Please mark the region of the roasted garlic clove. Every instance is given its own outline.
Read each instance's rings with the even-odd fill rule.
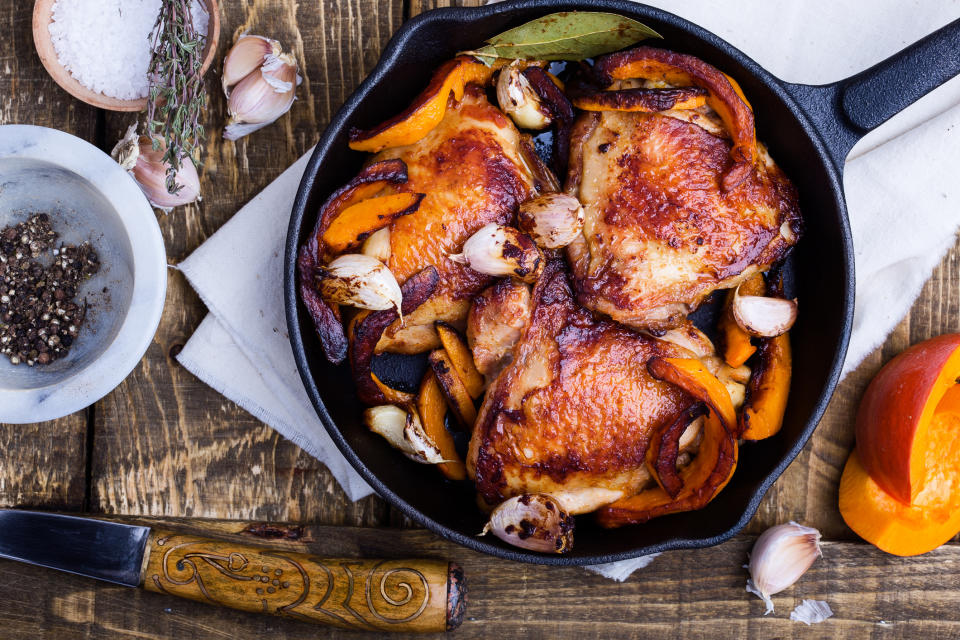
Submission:
[[[364,242],[361,249],[362,254],[372,257],[386,264],[390,258],[392,251],[390,241],[391,236],[389,227],[384,227],[370,235]]]
[[[738,287],[734,294],[731,310],[736,323],[746,332],[752,336],[759,337],[776,337],[790,330],[796,320],[798,311],[797,301],[774,297],[741,295]]]
[[[437,464],[445,462],[439,450],[426,433],[416,412],[411,409],[405,410],[393,405],[382,405],[367,409],[363,415],[364,421],[370,430],[385,438],[391,446],[401,451],[413,461],[424,464]]]
[[[520,205],[518,213],[518,225],[520,230],[530,235],[539,246],[549,249],[559,249],[573,242],[582,231],[584,223],[584,212],[579,200],[573,196],[561,193],[546,193],[527,201]]]
[[[528,283],[536,281],[543,269],[545,261],[542,252],[530,237],[511,227],[491,223],[486,225],[470,237],[464,244],[462,253],[449,256],[451,260],[467,265],[477,272],[495,276],[511,276]]]
[[[747,591],[763,599],[766,604],[765,616],[774,610],[770,596],[780,592],[794,584],[809,568],[816,559],[822,555],[819,543],[821,535],[818,530],[791,522],[767,529],[757,540],[750,555],[750,561],[748,567],[751,577],[747,583]]]
[[[371,256],[360,254],[346,254],[337,258],[326,266],[319,269],[319,290],[322,297],[330,302],[364,309],[379,310],[395,308],[400,312],[402,300],[401,289],[393,274],[382,262]]]
[[[501,70],[498,77],[496,89],[498,102],[501,110],[511,117],[518,126],[525,129],[540,130],[547,128],[551,123],[551,118],[548,111],[544,108],[539,97],[534,90],[529,81],[522,72],[521,67],[516,61]]]
[[[522,548],[547,553],[564,553],[572,548],[575,520],[561,506],[558,500],[548,494],[526,494],[508,499],[494,509],[481,535],[490,533],[510,544]]]

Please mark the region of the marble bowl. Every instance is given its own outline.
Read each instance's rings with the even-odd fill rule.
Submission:
[[[101,271],[82,285],[77,295],[90,303],[87,318],[68,356],[47,366],[12,365],[6,356],[0,356],[0,423],[25,423],[43,421],[65,416],[92,404],[117,387],[135,367],[151,343],[164,307],[167,280],[165,247],[153,209],[132,178],[106,154],[85,141],[61,131],[34,126],[12,125],[0,126],[0,229],[24,220],[34,213],[47,212],[62,242],[74,244],[90,240],[101,258]]]

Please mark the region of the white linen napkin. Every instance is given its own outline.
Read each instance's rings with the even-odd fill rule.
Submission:
[[[352,500],[372,492],[336,449],[313,411],[297,373],[287,335],[282,296],[282,258],[289,213],[309,152],[265,189],[179,266],[211,311],[177,358],[187,369],[325,463]],[[960,183],[955,174],[960,162],[960,78],[954,79],[873,132],[856,146],[847,164],[844,181],[856,249],[857,295],[854,329],[843,373],[853,369],[880,344],[908,310],[936,264],[953,244],[960,217]],[[863,0],[855,2],[743,0],[734,6],[709,0],[689,0],[683,4],[653,0],[648,3],[680,14],[725,38],[783,80],[816,84],[830,82],[854,74],[960,16],[960,0],[907,4],[897,0]],[[587,568],[619,581],[654,559],[649,557]]]

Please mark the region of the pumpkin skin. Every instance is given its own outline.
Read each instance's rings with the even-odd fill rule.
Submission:
[[[856,533],[882,550],[898,555],[916,555],[936,548],[960,532],[960,412],[960,334],[950,334],[934,338],[909,348],[889,362],[870,383],[859,408],[856,423],[856,448],[848,460],[841,480],[839,505],[842,516]]]

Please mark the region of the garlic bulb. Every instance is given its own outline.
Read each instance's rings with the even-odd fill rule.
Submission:
[[[390,227],[387,226],[371,234],[364,242],[361,249],[361,253],[374,258],[384,263],[388,261],[391,255],[390,232]]]
[[[451,260],[467,265],[475,271],[494,276],[511,276],[528,283],[536,281],[544,266],[543,254],[530,237],[511,227],[490,223],[483,227],[469,238],[464,244],[462,253],[448,256]]]
[[[228,99],[229,122],[224,132],[224,139],[235,140],[272,123],[289,111],[294,101],[296,88],[302,81],[296,61],[291,54],[281,52],[281,47],[276,41],[258,36],[245,35],[240,38],[231,50],[224,63],[223,82],[224,92]]]
[[[780,592],[794,584],[809,568],[816,559],[822,555],[819,543],[821,536],[818,530],[792,522],[772,527],[763,533],[757,540],[750,555],[750,562],[747,566],[751,576],[748,580],[746,590],[763,599],[766,604],[765,615],[773,611],[774,607],[770,596]]]
[[[739,287],[735,290],[731,310],[734,318],[738,325],[751,336],[760,337],[775,337],[787,332],[792,327],[796,320],[798,311],[797,301],[773,297],[740,295]]]
[[[370,430],[385,438],[393,447],[401,451],[410,459],[423,464],[436,464],[447,462],[441,455],[439,450],[423,429],[419,416],[412,408],[406,411],[394,405],[382,405],[367,409],[364,413],[364,421]]]
[[[584,221],[584,212],[578,198],[562,193],[546,193],[520,204],[518,214],[518,225],[520,229],[531,236],[539,246],[549,249],[559,249],[573,242],[583,229]]]
[[[243,34],[239,37],[237,41],[227,54],[224,60],[222,79],[222,84],[225,94],[229,99],[230,89],[254,71],[260,68],[269,57],[279,57],[282,53],[282,47],[278,41],[260,36]]]
[[[523,73],[519,64],[515,61],[500,71],[497,82],[496,91],[500,109],[510,116],[519,127],[527,129],[540,130],[544,129],[550,125],[552,119],[542,106],[540,99]]]
[[[505,542],[521,548],[548,553],[564,553],[573,547],[574,518],[565,511],[554,497],[546,494],[526,494],[508,499],[495,508],[481,534],[491,533]]]
[[[374,310],[383,310],[394,307],[400,312],[402,300],[401,289],[392,272],[381,262],[375,258],[360,254],[344,254],[318,270],[320,274],[319,290],[323,298],[333,303]]]
[[[160,148],[156,149],[149,137],[137,135],[137,124],[133,124],[128,129],[124,137],[111,151],[111,155],[134,179],[152,205],[166,212],[177,206],[188,204],[198,200],[200,188],[197,170],[191,158],[184,158],[175,176],[176,192],[170,193],[167,186],[167,172],[170,165],[163,160],[165,150],[161,140],[157,140]]]

